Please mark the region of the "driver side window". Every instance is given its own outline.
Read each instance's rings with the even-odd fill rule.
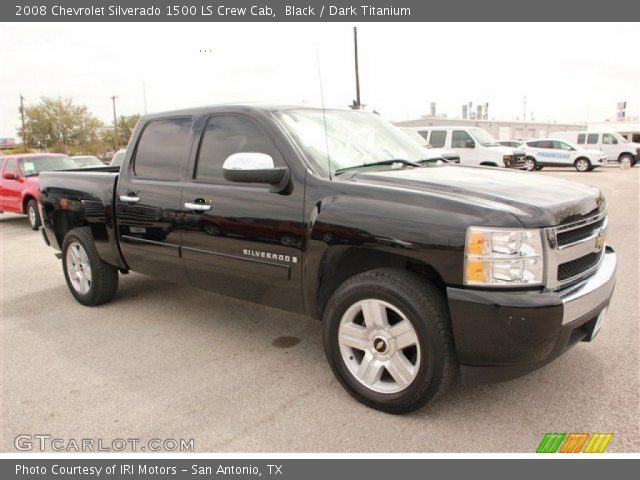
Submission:
[[[271,156],[275,166],[284,166],[284,161],[272,141],[255,121],[246,117],[228,114],[212,116],[208,121],[200,144],[194,179],[208,183],[225,184],[230,183],[223,177],[223,163],[231,155],[237,153],[262,153]]]
[[[472,137],[466,131],[458,130],[454,130],[452,136],[452,148],[475,148],[475,143]]]
[[[617,139],[611,134],[603,134],[602,141],[603,144],[608,145],[614,145],[618,143]]]

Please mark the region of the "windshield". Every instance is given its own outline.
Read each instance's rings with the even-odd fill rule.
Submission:
[[[430,147],[426,140],[418,131],[408,128],[402,128],[402,131],[407,134],[410,138],[414,140],[418,143],[424,148],[430,148]]]
[[[480,128],[469,128],[469,132],[474,138],[477,141],[483,146],[487,147],[488,146],[495,146],[499,145],[496,140],[491,134]]]
[[[77,169],[77,164],[72,159],[67,156],[43,156],[39,156],[24,158],[20,161],[22,170],[25,177],[33,176],[45,171],[50,171],[70,169]]]
[[[399,129],[393,126],[376,115],[362,112],[331,110],[306,110],[285,110],[275,114],[308,158],[324,173],[328,172],[330,160],[332,174],[338,170],[344,170],[376,162],[395,160],[402,160],[410,162],[418,162],[425,157],[424,149]],[[379,168],[393,168],[387,165]]]
[[[126,151],[118,151],[112,158],[110,164],[110,166],[121,166],[123,162],[123,161]]]
[[[99,166],[103,164],[97,157],[93,156],[76,156],[71,159],[80,167],[84,167]]]

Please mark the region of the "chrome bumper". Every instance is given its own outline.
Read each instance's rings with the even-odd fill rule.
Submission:
[[[564,295],[561,296],[564,308],[563,319],[562,324],[565,325],[581,318],[590,313],[597,313],[596,309],[609,301],[613,292],[615,284],[615,275],[617,263],[617,256],[611,248],[607,247],[604,257],[597,271],[586,280],[579,284],[568,288]]]

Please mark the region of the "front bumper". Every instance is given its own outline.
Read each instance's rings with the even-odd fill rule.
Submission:
[[[448,287],[447,291],[456,351],[461,368],[463,384],[489,383],[518,377],[543,366],[559,356],[580,341],[590,341],[593,337],[598,315],[608,307],[614,289],[617,258],[612,248],[608,247],[598,270],[586,280],[558,291],[490,291]]]

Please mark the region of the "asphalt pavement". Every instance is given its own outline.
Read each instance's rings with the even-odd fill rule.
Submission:
[[[372,410],[354,401],[335,380],[323,354],[320,323],[311,319],[134,274],[121,276],[118,297],[108,304],[90,309],[77,303],[69,293],[53,250],[45,246],[39,233],[30,230],[26,217],[6,214],[0,216],[1,264],[0,360],[0,452],[16,452],[13,439],[20,434],[43,434],[66,440],[103,439],[107,446],[116,438],[193,439],[196,452],[533,452],[546,432],[613,432],[608,452],[640,452],[640,394],[639,269],[640,167],[628,171],[611,166],[587,173],[548,168],[535,175],[566,178],[599,187],[605,192],[609,211],[609,240],[619,255],[618,284],[602,330],[593,343],[581,343],[549,365],[522,378],[498,384],[478,386],[455,385],[441,400],[411,415],[393,416]]]

